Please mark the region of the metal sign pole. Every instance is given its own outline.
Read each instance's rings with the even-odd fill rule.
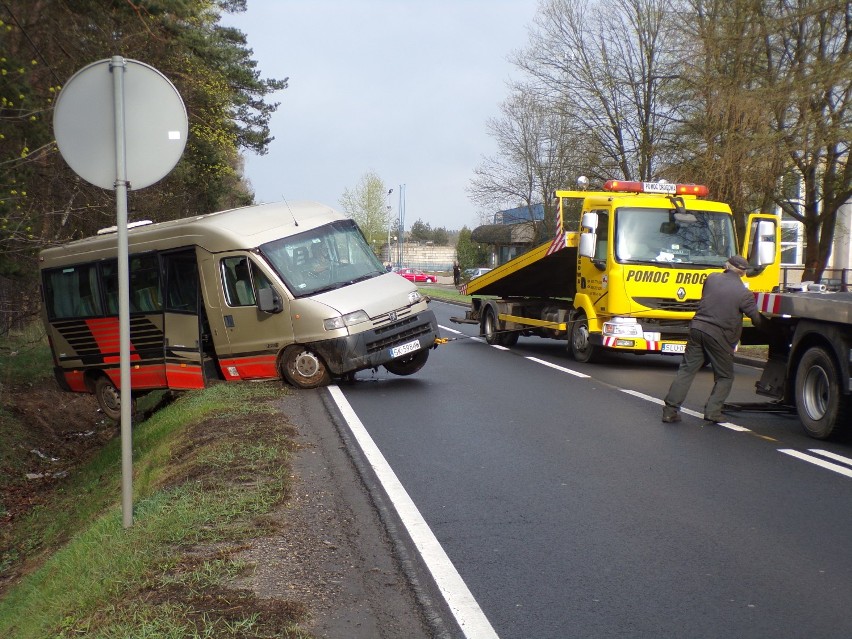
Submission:
[[[185,147],[188,130],[188,119],[182,99],[173,84],[156,69],[138,61],[115,56],[88,65],[73,75],[60,92],[54,110],[54,130],[58,148],[71,169],[88,182],[103,189],[114,189],[116,194],[116,215],[119,298],[119,370],[122,507],[124,528],[133,526],[133,501],[132,478],[133,469],[131,359],[129,284],[128,213],[127,196],[131,180],[136,190],[150,186],[167,175],[179,161]]]
[[[122,510],[124,527],[129,529],[133,525],[132,462],[132,446],[130,356],[129,285],[127,214],[127,185],[124,107],[124,76],[126,64],[122,56],[113,56],[109,68],[113,75],[113,86],[115,129],[115,157],[116,177],[115,184],[118,251],[119,317],[120,391],[120,413],[122,475]]]

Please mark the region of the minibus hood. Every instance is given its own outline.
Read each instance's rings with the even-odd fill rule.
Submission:
[[[376,277],[316,295],[313,299],[326,305],[343,315],[362,309],[371,318],[381,315],[393,310],[406,307],[411,305],[410,293],[414,292],[418,289],[414,284],[397,274],[389,272]]]

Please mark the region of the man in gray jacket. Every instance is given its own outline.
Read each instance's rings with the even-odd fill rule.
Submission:
[[[669,423],[681,421],[680,409],[696,374],[708,360],[714,372],[714,386],[704,408],[704,419],[716,423],[724,421],[722,410],[724,403],[732,389],[734,377],[734,353],[742,331],[742,315],[748,316],[756,326],[760,326],[762,317],[757,309],[754,296],[743,284],[741,279],[749,266],[742,256],[733,256],[726,262],[724,273],[712,273],[705,281],[698,309],[690,324],[690,329],[684,356],[666,398],[661,421]]]

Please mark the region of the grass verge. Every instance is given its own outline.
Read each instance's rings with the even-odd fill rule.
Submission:
[[[461,295],[457,290],[453,289],[433,287],[420,287],[421,294],[422,293],[433,299],[453,302],[457,302],[465,304],[469,304],[471,300],[471,296],[467,295]]]
[[[120,508],[120,441],[116,438],[107,443],[92,460],[71,476],[51,501],[20,520],[9,538],[16,554],[27,559],[24,574],[0,599],[0,636],[19,639],[34,637],[307,637],[298,625],[307,613],[303,602],[259,601],[251,592],[226,587],[227,579],[251,568],[234,557],[250,539],[274,528],[268,511],[287,497],[292,430],[272,404],[287,391],[278,383],[254,384],[220,384],[183,397],[134,428],[134,526],[123,529]]]

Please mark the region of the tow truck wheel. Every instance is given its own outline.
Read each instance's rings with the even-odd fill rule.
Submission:
[[[514,330],[508,331],[508,330],[502,333],[502,345],[506,347],[514,346],[517,342],[519,338],[519,333]]]
[[[106,417],[115,422],[119,422],[121,418],[121,393],[108,376],[104,374],[97,378],[94,385],[94,393],[99,406]],[[135,401],[131,401],[131,416],[135,411]]]
[[[579,313],[576,317],[572,324],[569,347],[573,357],[577,361],[583,363],[591,362],[597,354],[597,348],[589,342],[589,334],[588,321],[584,313]]]
[[[481,331],[489,345],[500,345],[501,341],[498,331],[498,323],[496,313],[493,307],[489,306],[485,309],[482,320]]]
[[[798,415],[808,435],[817,439],[828,439],[844,420],[846,398],[841,395],[838,379],[838,368],[830,354],[822,347],[813,347],[805,352],[798,366],[795,381],[795,396]]]
[[[328,383],[330,379],[327,367],[319,356],[306,347],[297,345],[289,348],[285,351],[280,364],[280,371],[286,381],[297,388],[308,389],[316,388]]]
[[[391,373],[397,375],[404,376],[411,375],[419,371],[425,364],[428,359],[429,353],[429,349],[422,349],[409,355],[388,362],[383,366]]]

